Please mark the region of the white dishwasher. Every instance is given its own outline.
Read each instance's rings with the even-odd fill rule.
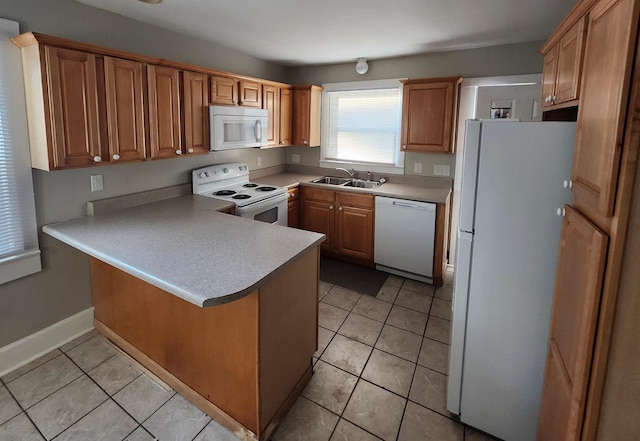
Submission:
[[[375,201],[375,245],[374,260],[377,268],[392,273],[423,281],[432,282],[435,238],[436,204],[416,201],[376,196]]]

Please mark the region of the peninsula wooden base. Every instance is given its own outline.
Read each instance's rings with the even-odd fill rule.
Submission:
[[[96,329],[202,410],[244,440],[267,440],[311,377],[311,358],[317,347],[319,250],[315,248],[304,253],[267,279],[256,291],[236,301],[213,307],[201,308],[96,259],[91,257],[91,270]]]

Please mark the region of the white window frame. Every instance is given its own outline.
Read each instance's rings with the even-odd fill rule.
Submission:
[[[32,174],[30,159],[24,87],[20,50],[9,39],[19,34],[19,27],[17,22],[0,18],[0,89],[0,97],[5,97],[0,104],[0,112],[2,112],[2,124],[0,134],[8,147],[0,172],[6,176],[0,176],[0,180],[5,179],[6,188],[15,202],[9,212],[9,217],[12,221],[19,220],[19,229],[22,243],[11,252],[0,258],[0,285],[42,270],[38,242]]]
[[[385,80],[380,80],[334,83],[327,83],[322,85],[323,89],[322,106],[321,148],[319,166],[325,168],[333,168],[340,167],[350,169],[355,169],[359,171],[368,171],[380,173],[395,174],[404,174],[404,153],[400,149],[401,123],[402,95],[402,86],[401,79],[387,79]],[[398,141],[395,147],[395,164],[391,165],[384,165],[362,161],[355,162],[330,159],[326,159],[326,152],[328,147],[325,143],[329,138],[329,100],[326,93],[337,91],[360,90],[390,88],[398,87],[399,102],[398,103]]]

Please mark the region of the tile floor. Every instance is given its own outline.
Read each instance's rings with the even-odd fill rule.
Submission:
[[[314,357],[314,376],[274,435],[272,441],[298,440],[319,441],[488,441],[493,439],[455,421],[445,408],[452,274],[448,273],[445,286],[436,289],[432,286],[391,275],[375,298],[322,282],[320,289],[319,348]],[[92,331],[0,379],[0,441],[57,440],[99,440],[238,441],[233,435],[172,390],[166,390],[116,352],[103,337]]]

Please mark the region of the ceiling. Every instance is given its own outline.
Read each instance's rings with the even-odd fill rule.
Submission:
[[[442,51],[546,40],[577,0],[214,0],[166,0],[156,5],[146,4],[136,0],[76,0],[83,3],[199,39],[216,43],[261,59],[289,66],[324,64],[354,61],[359,57],[377,59]]]

